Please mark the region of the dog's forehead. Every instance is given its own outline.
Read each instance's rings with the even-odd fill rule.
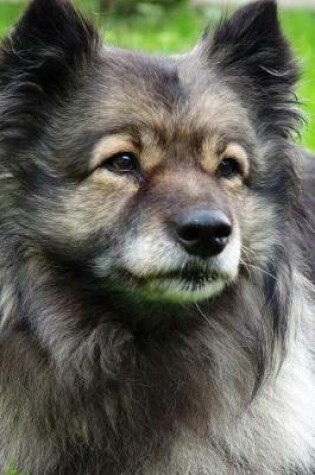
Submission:
[[[178,56],[156,57],[134,52],[106,48],[104,51],[98,77],[98,95],[92,94],[94,112],[97,116],[97,122],[105,127],[123,127],[123,123],[149,127],[168,135],[179,132],[178,130],[191,132],[208,131],[218,132],[224,134],[226,129],[240,133],[248,131],[249,125],[247,110],[241,104],[235,93],[219,78],[210,64],[207,68],[196,54]],[[95,82],[91,87],[95,89]]]

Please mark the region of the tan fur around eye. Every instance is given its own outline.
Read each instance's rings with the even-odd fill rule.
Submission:
[[[231,142],[227,144],[225,148],[221,148],[218,152],[217,147],[219,140],[212,139],[211,141],[206,141],[203,146],[201,164],[204,170],[209,173],[214,175],[221,161],[225,158],[232,158],[236,159],[239,163],[244,177],[248,176],[249,170],[249,162],[247,153],[245,149],[239,144],[235,142]]]
[[[225,158],[232,158],[236,159],[241,167],[243,177],[247,176],[249,172],[249,162],[247,153],[243,147],[237,143],[232,142],[228,144],[226,148],[223,152],[220,158],[221,160]]]
[[[128,152],[137,153],[136,148],[130,137],[126,134],[116,134],[105,137],[98,142],[95,147],[93,151],[89,166],[90,171],[94,170],[104,162],[111,157],[121,152]]]

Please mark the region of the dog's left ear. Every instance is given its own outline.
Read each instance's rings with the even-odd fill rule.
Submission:
[[[298,76],[298,69],[286,40],[282,33],[277,13],[277,5],[275,0],[259,0],[238,9],[232,17],[221,22],[211,39],[208,34],[204,39],[208,59],[215,64],[222,78],[234,88],[243,99],[245,105],[253,102],[253,110],[265,130],[285,136],[289,136],[292,129],[296,129],[300,116],[292,105],[296,102],[293,92]]]

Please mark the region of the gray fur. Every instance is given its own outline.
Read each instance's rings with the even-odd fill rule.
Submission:
[[[267,0],[248,5],[219,27],[211,39],[208,35],[188,56],[161,58],[107,48],[101,49],[96,31],[63,0],[35,0],[1,51],[0,134],[0,464],[3,475],[10,464],[30,475],[290,475],[295,474],[312,475],[315,465],[314,289],[314,244],[315,214],[313,157],[293,145],[292,135],[301,122],[292,93],[298,71],[278,26],[275,1]],[[216,296],[196,302],[169,302],[144,300],[139,289],[148,276],[188,259],[175,245],[165,223],[194,203],[221,207],[231,216],[242,246],[238,272]],[[146,150],[146,186],[125,178],[121,180],[100,167],[91,174],[88,168],[99,140],[116,129],[142,139]],[[241,142],[248,152],[251,171],[246,183],[227,189],[200,166],[213,166],[209,157],[221,136]],[[206,272],[213,263],[193,262]],[[271,36],[262,23],[271,18]]]

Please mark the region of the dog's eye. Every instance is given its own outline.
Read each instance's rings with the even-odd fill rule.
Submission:
[[[217,174],[221,177],[229,179],[242,174],[242,170],[240,165],[238,161],[234,158],[230,157],[223,158],[219,165],[217,170]]]
[[[117,154],[116,154],[108,159],[104,164],[105,167],[111,171],[122,173],[131,173],[139,171],[139,165],[137,157],[134,153],[128,152],[122,152]]]

